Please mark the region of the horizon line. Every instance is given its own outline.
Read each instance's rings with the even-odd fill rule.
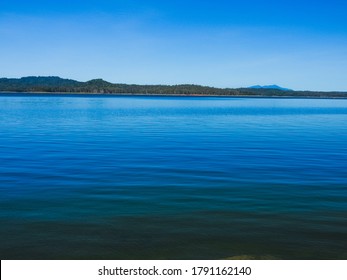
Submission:
[[[299,89],[293,89],[290,87],[282,87],[275,83],[273,84],[262,85],[258,84],[254,84],[250,86],[230,87],[222,87],[216,86],[190,83],[164,84],[166,83],[150,84],[133,83],[117,82],[111,82],[102,78],[95,78],[83,81],[79,80],[80,79],[67,78],[56,75],[28,75],[30,76],[12,77],[0,77],[0,79],[17,79],[17,80],[25,78],[57,78],[65,80],[70,80],[82,83],[86,83],[95,80],[101,80],[108,83],[113,84],[133,85],[146,86],[179,86],[186,85],[206,87],[220,89],[257,89],[256,87],[260,87],[259,89],[276,89],[286,91],[291,91],[298,92],[302,91],[311,92],[322,92],[326,93],[333,92],[347,93],[347,90],[321,90]],[[268,87],[275,87],[273,88],[266,88]]]

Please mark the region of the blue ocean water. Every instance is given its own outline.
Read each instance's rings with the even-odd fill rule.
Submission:
[[[58,96],[2,94],[0,100],[0,259],[214,259],[237,258],[304,259],[347,259],[347,99],[288,99],[262,98],[98,96]]]

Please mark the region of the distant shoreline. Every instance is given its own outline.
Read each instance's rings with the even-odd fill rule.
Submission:
[[[95,79],[85,82],[62,78],[55,76],[29,76],[31,77],[13,78],[0,78],[0,92],[11,94],[35,94],[58,95],[58,94],[71,95],[126,96],[165,96],[212,97],[234,97],[238,98],[242,97],[253,98],[339,98],[347,99],[347,92],[337,91],[326,92],[324,91],[296,91],[280,87],[276,85],[264,87],[260,86],[244,88],[221,88],[191,84],[165,85],[145,85],[117,83],[111,83],[101,79]]]
[[[234,98],[263,98],[286,99],[347,99],[347,94],[344,96],[333,96],[323,95],[319,96],[301,95],[248,95],[238,95],[204,94],[167,94],[163,93],[159,94],[155,93],[100,93],[78,92],[29,92],[7,91],[0,91],[0,95],[6,96],[17,95],[23,96],[24,95],[33,95],[56,96],[81,96],[106,97],[108,96],[113,97],[122,96],[157,97],[211,97]]]

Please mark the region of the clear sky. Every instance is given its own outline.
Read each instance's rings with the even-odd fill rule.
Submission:
[[[129,0],[21,0],[0,0],[0,77],[17,77],[37,75],[52,75],[84,81],[94,78],[102,78],[111,82],[146,84],[179,84],[186,83],[207,85],[221,87],[244,87],[259,84],[263,85],[275,84],[294,89],[325,90],[347,90],[347,0],[316,1],[294,0],[271,1],[259,0],[240,1],[212,0],[174,0],[170,1],[158,0],[143,1]]]

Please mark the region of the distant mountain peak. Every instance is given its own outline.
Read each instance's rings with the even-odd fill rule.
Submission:
[[[264,85],[266,86],[257,85],[249,87],[249,88],[256,89],[275,89],[285,91],[292,91],[291,89],[285,88],[279,86],[274,84],[275,85]]]

